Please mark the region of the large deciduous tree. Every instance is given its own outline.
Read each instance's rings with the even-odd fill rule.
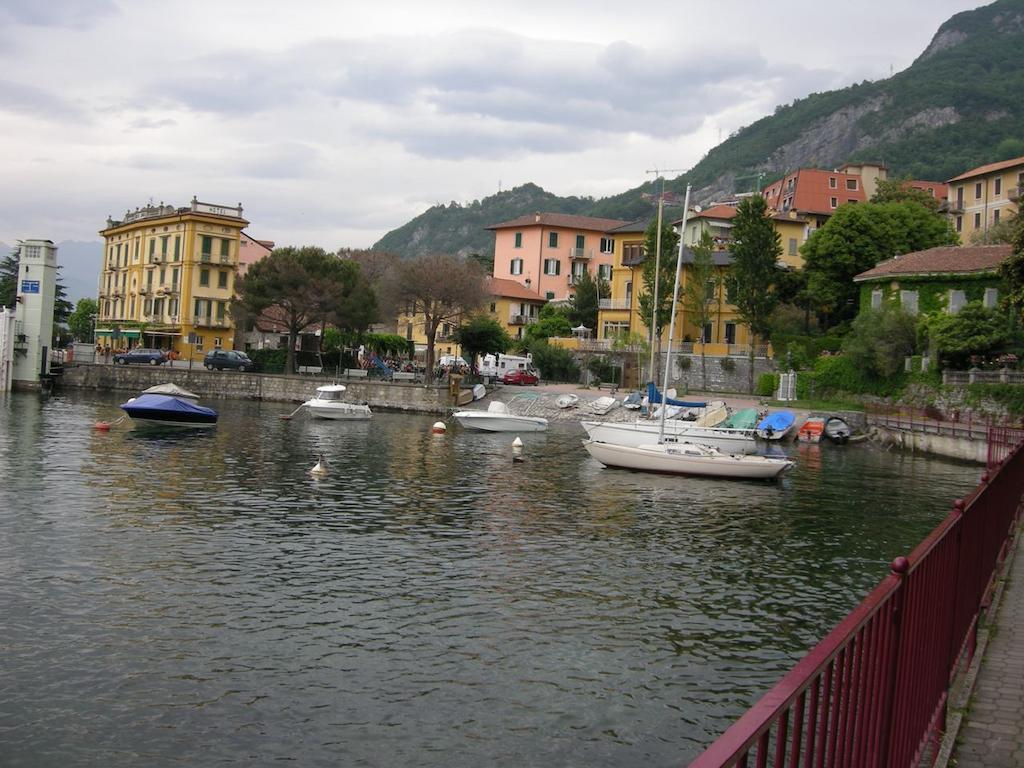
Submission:
[[[388,278],[385,292],[391,306],[400,307],[409,315],[423,315],[427,343],[426,356],[427,376],[431,376],[434,368],[436,335],[441,322],[454,321],[462,315],[479,309],[486,301],[485,275],[479,263],[444,254],[432,254],[398,262]]]
[[[94,324],[99,309],[97,300],[90,298],[83,298],[76,303],[74,311],[70,313],[67,321],[70,333],[77,342],[93,341]]]
[[[963,306],[956,314],[940,313],[928,319],[927,330],[929,341],[935,347],[941,362],[955,368],[966,368],[972,357],[993,357],[1005,349],[1010,337],[1006,316],[995,309],[988,309],[979,302],[971,302]]]
[[[503,326],[492,317],[482,314],[478,314],[473,316],[455,331],[455,340],[461,346],[463,356],[471,365],[475,365],[477,356],[483,357],[488,354],[502,354],[507,352],[512,345],[513,341]]]
[[[872,268],[881,261],[903,254],[958,242],[958,238],[949,221],[943,216],[915,202],[888,202],[884,203],[848,204],[840,206],[824,226],[814,232],[802,248],[808,280],[808,295],[824,325],[830,326],[852,318],[857,312],[858,289],[853,280],[856,275]]]
[[[869,373],[878,379],[888,379],[903,370],[905,357],[914,353],[917,336],[917,320],[900,307],[888,302],[879,309],[867,309],[861,312],[852,323],[850,332],[843,341],[843,351],[851,359],[858,369]]]
[[[284,325],[288,332],[287,372],[294,372],[296,343],[300,333],[314,323],[332,322],[344,329],[365,330],[375,317],[376,307],[374,294],[363,277],[359,265],[351,260],[341,259],[317,247],[307,246],[301,248],[289,247],[277,248],[268,256],[252,265],[237,285],[236,316],[262,317]]]
[[[765,339],[770,331],[770,318],[778,300],[774,287],[778,269],[777,262],[782,253],[781,239],[767,214],[767,203],[761,196],[752,196],[744,199],[738,207],[733,222],[732,234],[734,241],[732,248],[733,261],[729,275],[730,298],[742,323],[747,326],[749,333],[749,355],[748,390],[753,393],[754,377],[755,336]]]
[[[699,330],[703,341],[704,328],[711,319],[714,311],[714,301],[717,292],[718,282],[712,254],[713,250],[713,239],[709,231],[704,231],[698,243],[692,248],[693,260],[687,270],[687,279],[683,290],[682,301],[683,307]],[[701,343],[702,389],[707,390],[707,382],[705,360],[705,345]]]
[[[652,220],[645,233],[643,271],[642,269],[643,291],[637,298],[637,304],[641,319],[650,328],[654,317],[653,339],[656,359],[660,364],[661,337],[663,328],[670,323],[672,301],[679,237],[672,227],[669,221],[665,221],[659,234],[656,220]],[[660,239],[660,261],[656,266],[656,255]],[[656,381],[658,377],[658,370],[650,371],[651,378]],[[655,295],[655,285],[657,281],[657,295]]]

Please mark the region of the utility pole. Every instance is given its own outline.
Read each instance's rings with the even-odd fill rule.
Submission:
[[[656,381],[655,362],[655,348],[659,289],[661,238],[663,207],[665,196],[665,181],[664,173],[683,173],[685,169],[657,169],[645,170],[645,174],[654,174],[661,182],[661,191],[658,195],[658,204],[656,246],[656,254],[654,288],[652,299],[652,319],[650,327],[650,381]],[[680,233],[680,243],[684,234]]]

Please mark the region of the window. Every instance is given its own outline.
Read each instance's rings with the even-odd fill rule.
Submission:
[[[847,201],[847,203],[854,204],[858,202],[858,200],[853,198],[848,198]]]
[[[959,214],[956,218],[955,228],[958,233],[962,232],[963,224],[963,216]]]
[[[413,327],[412,323],[407,323],[406,328],[406,340],[413,340]]]
[[[995,308],[998,301],[998,288],[985,288],[984,294],[983,305],[987,308]]]
[[[957,189],[956,199],[957,201],[957,208],[961,210],[963,206],[964,192],[964,187],[960,185]]]
[[[598,275],[599,279],[606,281],[610,281],[612,273],[612,269],[611,265],[603,265],[598,265]]]
[[[612,238],[602,237],[600,240],[600,253],[614,253],[614,239]]]
[[[543,263],[543,274],[551,276],[555,276],[560,274],[560,263],[558,259],[545,259]]]
[[[545,294],[547,300],[554,300],[556,294],[552,291],[547,291]]]
[[[834,209],[837,208],[838,204],[838,199],[835,197],[830,197],[830,207]]]
[[[222,289],[226,289],[228,286],[228,272],[222,270],[218,272],[218,288]]]
[[[151,269],[147,271],[147,275],[146,284],[148,289],[152,288],[153,279],[154,271]]]
[[[1002,180],[1000,176],[994,180],[994,196],[1001,196],[1002,186]]]
[[[180,261],[180,246],[181,240],[180,236],[176,235],[174,240],[174,244],[173,261]]]
[[[194,346],[195,351],[200,353],[204,351],[204,336],[196,336],[196,342]]]
[[[223,321],[225,317],[225,311],[226,303],[220,300],[217,304],[217,311],[216,313],[217,319]]]
[[[702,330],[700,341],[705,344],[712,343],[713,327],[711,322],[705,324]]]
[[[625,284],[625,297],[627,301],[631,302],[633,290],[633,283],[630,281]]]
[[[516,232],[514,236],[514,248],[521,248],[522,246],[523,232]]]
[[[222,261],[227,261],[230,257],[230,248],[231,240],[224,238],[226,239],[221,239],[220,248],[220,254]]]
[[[829,188],[833,189],[837,189],[837,178],[835,177],[829,177]]]
[[[798,255],[797,246],[797,238],[788,238],[788,255],[793,256]]]
[[[623,245],[622,262],[622,266],[630,266],[638,264],[644,259],[643,243],[628,243]]]
[[[151,260],[155,253],[156,240],[152,238],[149,242],[149,255]]]
[[[918,313],[918,295],[917,291],[912,291],[900,290],[900,297],[901,307],[908,313],[916,316]]]
[[[510,260],[510,274],[515,275],[521,275],[523,271],[523,260],[519,258]]]
[[[725,343],[732,345],[736,343],[736,323],[732,322],[727,322],[725,325]]]
[[[550,232],[548,240],[548,247],[553,248],[558,248],[558,232]]]
[[[974,213],[974,225],[975,229],[981,228],[981,213]]]
[[[975,199],[981,199],[982,197],[983,183],[979,182],[975,184]]]
[[[202,236],[201,241],[201,253],[202,257],[208,260],[212,254],[212,242],[213,238],[210,236]]]
[[[947,305],[949,314],[956,314],[966,303],[966,298],[965,291],[961,290],[949,290],[948,295],[948,303]]]
[[[214,340],[214,348],[217,349],[221,349],[222,347],[222,338],[220,337],[215,337]]]
[[[159,282],[161,285],[165,284],[166,272],[165,268],[161,267],[159,275]]]
[[[174,267],[172,270],[172,287],[176,288],[178,283],[179,269]]]
[[[489,310],[492,314],[496,312],[496,302],[491,302],[489,306]]]
[[[993,224],[998,224],[1000,220],[1000,210],[997,209],[993,211]]]
[[[858,188],[858,183],[857,179],[846,179],[846,189],[850,191],[856,191]]]
[[[201,286],[209,286],[210,282],[210,273],[209,269],[200,269],[199,284]]]
[[[726,301],[731,304],[735,304],[736,288],[735,281],[731,280],[725,280],[726,294]]]
[[[583,249],[585,246],[585,236],[582,234],[577,234],[575,239],[576,243],[575,247],[578,249]]]
[[[161,238],[161,256],[166,257],[168,253],[168,246],[169,236],[164,234]]]
[[[148,298],[143,301],[143,313],[148,316],[152,310],[152,300]]]
[[[714,302],[716,298],[717,288],[716,280],[712,279],[708,279],[705,288],[705,302]]]
[[[877,310],[881,308],[882,302],[882,292],[879,288],[871,292],[871,307],[873,310]]]

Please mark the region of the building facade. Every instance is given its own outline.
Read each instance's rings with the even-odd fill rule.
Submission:
[[[150,205],[127,212],[121,221],[109,220],[100,234],[104,240],[98,299],[99,307],[96,335],[98,345],[108,350],[145,346],[174,351],[178,356],[200,359],[209,349],[232,347],[234,330],[230,309],[239,257],[241,231],[248,223],[243,217],[241,204],[235,207],[202,203],[194,198],[188,207],[178,208],[168,205]]]
[[[609,230],[627,223],[619,220],[551,213],[537,213],[487,227],[495,233],[495,240],[493,277],[520,283],[544,301],[562,301],[570,297],[583,272],[589,271],[592,277],[611,280],[615,240],[607,235]]]
[[[971,244],[973,239],[984,234],[993,226],[1018,212],[1021,189],[1024,184],[1024,156],[982,166],[972,169],[949,180],[950,198],[949,207],[955,228],[963,244]]]

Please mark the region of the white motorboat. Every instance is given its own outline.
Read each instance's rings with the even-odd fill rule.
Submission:
[[[573,407],[577,405],[579,400],[577,394],[567,393],[557,397],[556,404],[559,408],[565,409]]]
[[[192,401],[198,401],[200,396],[172,383],[165,383],[152,386],[142,391],[143,395],[149,394],[162,395],[186,399]]]
[[[622,404],[617,398],[609,396],[604,396],[597,398],[589,403],[590,410],[597,415],[604,415],[614,408]]]
[[[701,427],[692,422],[674,420],[665,422],[664,443],[677,444],[681,442],[691,442],[709,446],[728,453],[752,454],[757,452],[754,429],[731,429],[715,427]],[[657,422],[643,421],[616,423],[589,421],[581,421],[582,425],[592,440],[600,442],[621,444],[634,447],[658,441],[660,426]]]
[[[347,390],[344,385],[335,384],[317,387],[315,396],[307,401],[303,405],[312,417],[316,418],[338,420],[363,420],[372,418],[372,413],[368,405],[348,402],[343,399],[343,393]]]
[[[723,453],[713,448],[692,443],[666,444],[646,444],[638,446],[631,446],[586,440],[582,443],[590,455],[606,466],[674,474],[699,475],[737,479],[773,479],[794,465],[788,458]]]
[[[463,428],[496,432],[533,432],[546,431],[548,424],[547,418],[513,414],[508,408],[506,403],[500,401],[490,402],[487,410],[466,410],[458,411],[452,414]]]

